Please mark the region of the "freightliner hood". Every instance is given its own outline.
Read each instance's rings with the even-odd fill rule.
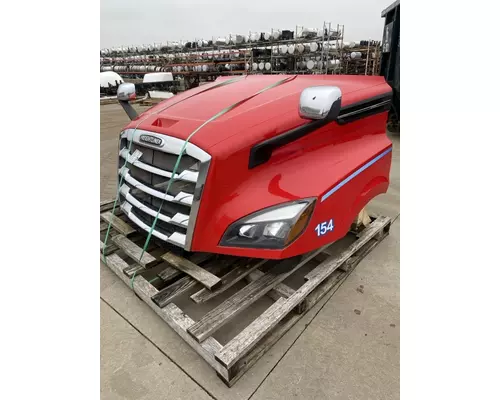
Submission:
[[[262,89],[288,77],[294,77],[289,81],[259,94],[206,125],[191,138],[190,142],[211,153],[218,153],[223,146],[215,146],[238,134],[238,141],[243,145],[260,142],[309,122],[299,117],[298,109],[300,93],[307,87],[328,85],[340,87],[342,94],[342,107],[350,105],[389,92],[390,88],[381,76],[302,75],[294,76],[288,75],[253,75],[219,78],[214,82],[182,93],[158,104],[128,124],[127,128],[135,128],[138,124],[140,129],[164,134],[185,140],[196,128],[225,108],[250,97]],[[209,90],[205,90],[223,81],[234,78],[235,82]]]

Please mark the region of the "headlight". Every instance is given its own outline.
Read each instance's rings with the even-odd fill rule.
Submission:
[[[314,203],[315,199],[303,199],[270,207],[247,216],[232,224],[226,231],[220,243],[223,246],[277,249],[281,249],[287,246],[295,240],[304,230],[308,223],[314,207]]]

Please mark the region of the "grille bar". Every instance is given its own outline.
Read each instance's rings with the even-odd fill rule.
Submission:
[[[172,177],[172,172],[160,169],[137,160],[129,161],[131,160],[131,156],[127,148],[123,148],[120,152],[120,156],[124,159],[127,159],[127,155],[129,157],[127,165],[131,164],[143,170],[147,171],[151,173],[165,177],[170,178]],[[198,172],[185,170],[180,174],[176,174],[175,179],[178,180],[196,183],[198,178]]]
[[[120,207],[133,223],[146,232],[150,231],[155,217],[158,215],[158,220],[152,235],[164,241],[181,247],[187,250],[191,250],[191,245],[199,204],[211,159],[210,155],[195,145],[176,138],[152,132],[141,130],[128,129],[121,133],[119,155],[119,176],[123,177],[123,183],[120,188]],[[173,169],[179,153],[183,148],[185,154],[180,161],[178,171],[173,178]],[[143,135],[156,137],[160,139],[152,144],[146,140],[140,140]],[[174,179],[167,195],[165,191],[171,178]],[[163,199],[161,210],[159,202]]]
[[[151,234],[162,240],[173,244],[179,246],[184,247],[186,240],[186,235],[179,232],[175,232],[169,236],[163,234],[156,230],[153,230]],[[150,231],[151,228],[152,227],[141,221],[133,212],[131,203],[125,202],[120,206],[124,213],[137,225],[144,230],[148,232]]]
[[[124,176],[126,182],[138,189],[160,199],[163,199],[170,202],[187,205],[192,205],[194,195],[180,191],[175,197],[160,191],[158,191],[140,182],[131,176],[129,168],[121,168],[119,171],[120,175]]]
[[[137,207],[142,211],[154,217],[157,215],[157,211],[154,210],[143,204],[130,194],[130,187],[124,184],[120,187],[120,192],[131,205]],[[165,222],[185,228],[187,228],[188,224],[189,216],[181,213],[177,213],[172,217],[167,216],[161,213],[160,213],[158,217],[161,220]]]

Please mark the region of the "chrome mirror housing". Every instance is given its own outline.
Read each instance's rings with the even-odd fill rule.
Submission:
[[[335,120],[340,112],[342,93],[339,87],[333,86],[315,86],[304,89],[301,94],[299,104],[299,114],[301,118],[307,119],[331,121]]]
[[[132,100],[136,98],[136,93],[135,84],[133,83],[123,83],[121,84],[120,84],[117,90],[117,99],[120,101],[127,101]]]
[[[117,98],[119,102],[130,119],[133,120],[138,117],[138,114],[129,102],[130,100],[134,100],[136,97],[136,91],[134,83],[123,83],[118,86],[117,92]]]

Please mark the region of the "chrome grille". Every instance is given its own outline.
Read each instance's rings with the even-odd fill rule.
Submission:
[[[122,181],[119,192],[120,205],[125,214],[138,226],[148,233],[159,210],[161,210],[152,235],[165,241],[190,250],[192,237],[201,194],[211,158],[208,154],[193,144],[188,143],[177,170],[175,179],[170,186],[168,193],[165,193],[179,154],[184,144],[183,140],[147,131],[129,129],[122,132],[120,138],[118,179]],[[156,145],[140,141],[143,134],[149,137],[153,136],[161,139],[161,145]]]

